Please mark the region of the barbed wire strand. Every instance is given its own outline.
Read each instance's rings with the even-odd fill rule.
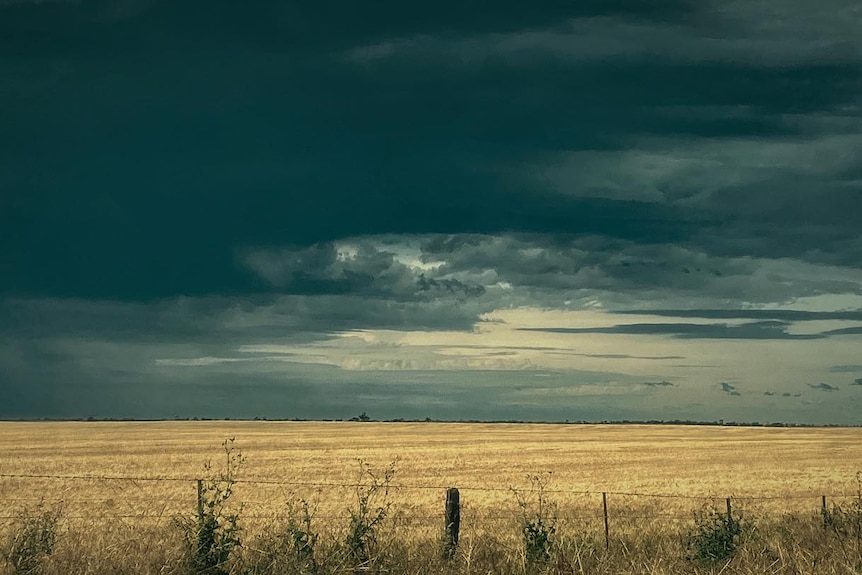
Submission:
[[[212,479],[163,476],[131,476],[85,475],[22,474],[0,473],[0,478],[77,480],[86,481],[122,481],[179,482],[194,483],[198,481],[213,481]],[[729,496],[720,495],[691,495],[664,493],[652,493],[620,491],[567,490],[560,489],[545,489],[542,493],[590,496],[606,495],[635,497],[701,500],[720,500]],[[351,488],[366,487],[366,483],[356,482],[347,483],[327,482],[289,481],[273,479],[234,479],[233,484],[253,484],[282,486]],[[831,495],[827,493],[813,493],[806,495],[729,495],[732,500],[782,500],[819,498],[825,495],[831,498],[843,498],[847,495]],[[457,487],[461,491],[496,492],[522,492],[526,490],[512,487],[492,487],[467,485]],[[439,484],[433,485],[427,484],[420,485],[390,484],[389,488],[393,490],[402,489],[443,490],[456,486]]]

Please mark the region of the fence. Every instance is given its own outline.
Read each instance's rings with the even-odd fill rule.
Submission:
[[[537,497],[543,497],[546,505],[544,512],[558,523],[582,532],[593,532],[608,548],[617,536],[655,524],[680,524],[692,521],[694,511],[706,505],[732,516],[739,513],[755,514],[759,517],[784,514],[790,511],[825,515],[830,505],[843,505],[856,496],[843,494],[812,494],[785,496],[696,495],[615,491],[584,491],[544,488],[537,492],[534,485],[519,489],[508,487],[397,484],[386,483],[386,496],[392,505],[389,518],[401,528],[444,533],[452,548],[462,536],[518,521],[536,512]],[[0,474],[0,526],[13,523],[20,512],[38,505],[61,508],[63,521],[107,522],[111,521],[165,523],[176,517],[189,517],[201,512],[203,478],[105,475]],[[347,524],[357,490],[368,489],[363,482],[344,483],[284,481],[275,478],[236,479],[233,501],[241,511],[242,521],[258,526],[291,519],[296,501],[313,501],[317,525],[334,528]]]

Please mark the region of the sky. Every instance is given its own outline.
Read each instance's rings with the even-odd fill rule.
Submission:
[[[662,0],[351,2],[346,0],[215,2],[160,0],[0,0],[0,418],[111,417],[349,418],[363,412],[376,419],[673,420],[862,424],[862,6],[852,0]]]

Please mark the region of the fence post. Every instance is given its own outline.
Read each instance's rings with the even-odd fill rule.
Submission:
[[[609,521],[607,501],[607,493],[603,491],[602,495],[603,511],[604,527],[606,550],[610,549],[609,548]]]
[[[827,506],[827,496],[822,494],[821,499],[821,513],[823,520],[823,525],[824,529],[828,528],[830,519]]]
[[[733,524],[732,509],[731,503],[731,499],[732,498],[728,497],[726,498],[726,502],[727,518],[728,526],[732,526]]]
[[[197,514],[199,521],[203,521],[203,479],[197,479]]]
[[[446,494],[445,517],[445,531],[444,552],[445,558],[453,558],[459,540],[460,520],[460,496],[458,488],[448,488]]]

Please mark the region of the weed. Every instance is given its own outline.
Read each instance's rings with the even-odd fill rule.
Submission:
[[[711,507],[705,507],[694,513],[695,526],[686,539],[687,558],[691,561],[707,564],[728,559],[736,552],[745,528],[742,518],[729,515]]]
[[[291,506],[286,532],[287,541],[292,557],[302,573],[317,574],[317,563],[315,557],[315,546],[319,536],[312,528],[313,513],[307,500],[302,499],[298,501],[299,510]]]
[[[856,473],[856,492],[849,504],[844,506],[836,505],[831,509],[823,509],[822,513],[824,526],[830,529],[839,535],[846,537],[854,537],[862,543],[862,471]]]
[[[531,484],[530,492],[526,496],[515,489],[512,489],[521,510],[521,526],[526,562],[528,566],[537,565],[545,563],[550,559],[554,540],[556,518],[553,513],[553,506],[546,501],[545,490],[551,478],[551,471],[545,475],[536,475],[528,476]],[[535,496],[535,506],[531,500]]]
[[[222,443],[225,456],[225,468],[216,474],[208,462],[205,467],[208,478],[202,481],[200,489],[198,515],[190,519],[177,519],[176,523],[183,532],[187,544],[190,573],[205,575],[225,575],[227,562],[233,549],[241,544],[238,512],[231,513],[227,509],[227,503],[232,495],[237,475],[244,461],[243,454],[235,449],[234,438],[229,438]]]
[[[46,509],[42,501],[33,509],[21,511],[17,516],[8,537],[6,544],[1,551],[4,559],[16,575],[20,574],[35,575],[42,572],[42,566],[45,558],[53,553],[56,541],[58,524],[61,512],[57,510]]]
[[[359,471],[356,486],[356,507],[348,510],[350,519],[345,545],[348,558],[356,570],[366,570],[371,564],[377,544],[377,532],[380,525],[387,516],[392,503],[389,497],[390,485],[396,471],[397,460],[392,462],[382,475],[374,472],[366,462],[359,460]]]
[[[287,522],[273,527],[257,534],[250,544],[244,545],[243,563],[245,568],[240,571],[246,575],[260,575],[276,573],[287,575],[316,575],[327,570],[318,563],[317,554],[318,533],[311,526],[318,502],[316,498],[313,504],[304,499],[294,499],[287,504]]]

